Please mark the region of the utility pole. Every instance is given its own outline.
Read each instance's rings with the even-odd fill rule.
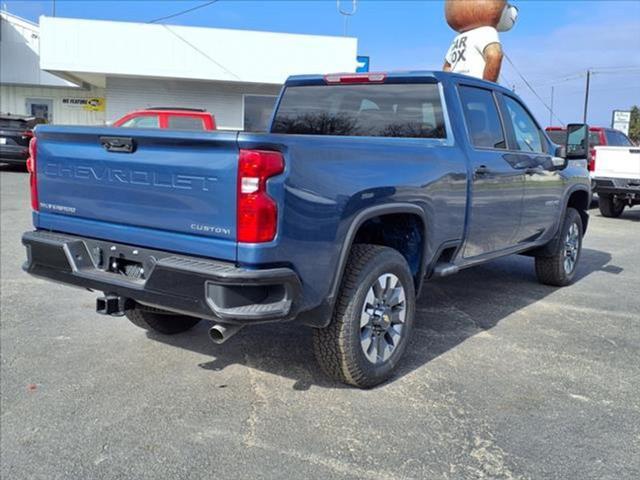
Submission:
[[[52,0],[53,5],[52,12],[52,16],[55,17],[56,17],[56,0]]]
[[[584,112],[583,123],[587,124],[588,111],[588,107],[590,88],[590,78],[591,74],[590,70],[587,70],[586,85],[585,97]]]
[[[550,119],[549,124],[550,126],[553,124],[553,120],[554,100],[554,86],[552,86],[551,89],[551,95],[550,114]]]

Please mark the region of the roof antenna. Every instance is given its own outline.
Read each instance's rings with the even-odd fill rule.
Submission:
[[[348,23],[350,17],[356,14],[357,10],[357,0],[351,0],[351,9],[349,10],[342,8],[341,4],[341,0],[336,0],[337,8],[339,14],[343,15],[344,19],[344,36],[347,36],[348,32]]]

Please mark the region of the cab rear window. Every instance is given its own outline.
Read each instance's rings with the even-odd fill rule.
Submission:
[[[300,86],[286,87],[272,126],[272,133],[319,135],[424,138],[446,139],[446,132],[442,107],[438,86],[434,84],[360,84],[354,85]]]

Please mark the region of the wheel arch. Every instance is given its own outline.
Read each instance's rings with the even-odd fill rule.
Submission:
[[[576,187],[568,192],[565,204],[565,211],[568,208],[573,208],[577,210],[581,217],[583,229],[583,235],[586,234],[589,218],[588,210],[591,202],[591,194],[587,188]]]
[[[405,215],[417,219],[420,236],[419,258],[415,267],[412,271],[415,281],[416,293],[419,292],[425,273],[425,260],[427,252],[427,222],[424,210],[416,205],[408,203],[394,203],[390,204],[373,206],[360,211],[351,222],[347,230],[338,261],[336,270],[330,290],[329,297],[332,304],[336,297],[345,269],[349,254],[358,237],[359,232],[368,222],[381,217],[397,215],[401,216]],[[407,258],[407,251],[396,249]],[[377,243],[388,246],[395,247],[384,243]],[[407,259],[411,265],[411,260]]]

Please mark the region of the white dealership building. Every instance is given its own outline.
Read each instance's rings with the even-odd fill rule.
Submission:
[[[41,17],[39,26],[2,11],[0,98],[0,111],[6,113],[46,115],[55,124],[100,124],[113,121],[130,111],[150,107],[183,107],[207,109],[215,115],[219,128],[257,130],[263,128],[282,84],[289,75],[311,73],[354,72],[357,64],[357,40],[353,38],[152,24]]]

